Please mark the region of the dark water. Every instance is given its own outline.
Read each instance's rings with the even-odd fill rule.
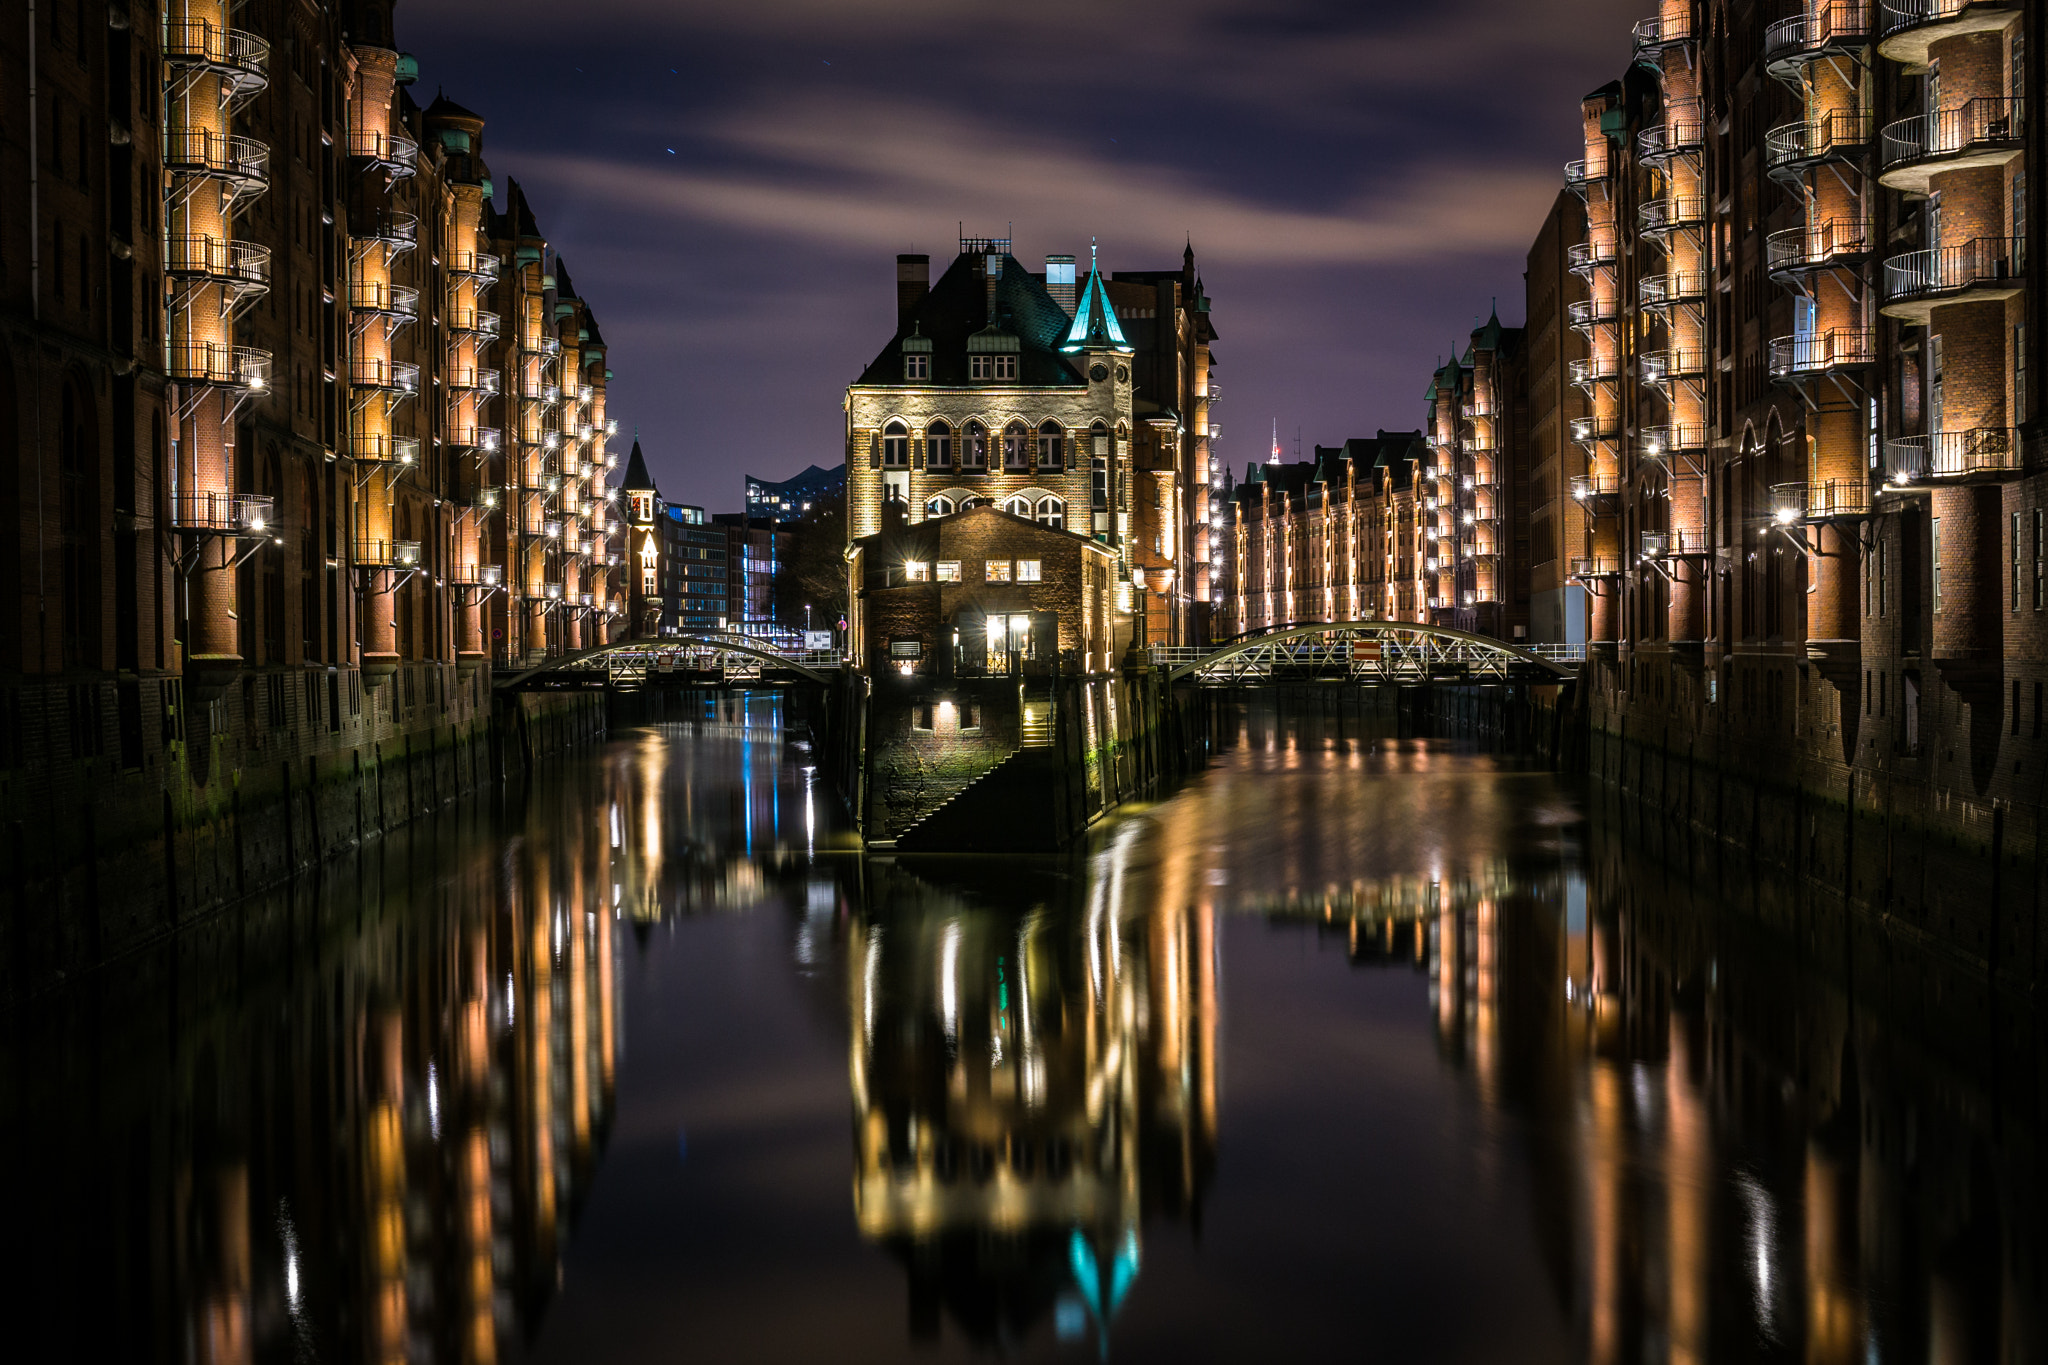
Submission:
[[[1732,859],[1673,849],[1654,859],[1574,786],[1444,743],[1354,740],[1254,716],[1239,747],[1171,800],[1118,817],[1071,860],[864,862],[836,830],[831,803],[762,701],[713,723],[629,732],[498,812],[472,812],[389,841],[294,894],[247,907],[11,1020],[0,1059],[14,1268],[6,1278],[12,1358],[198,1361],[863,1361],[976,1359],[1562,1361],[2018,1361],[2044,1358],[2039,1042],[2032,1018]]]

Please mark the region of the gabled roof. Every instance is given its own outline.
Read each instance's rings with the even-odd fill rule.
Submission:
[[[645,490],[656,489],[657,485],[653,481],[646,466],[639,441],[636,437],[633,444],[626,472],[621,487],[628,490]]]
[[[854,383],[860,386],[966,387],[969,383],[968,339],[993,327],[997,333],[1015,337],[1020,358],[1017,385],[1027,387],[1082,386],[1086,381],[1074,363],[1059,353],[1059,345],[1069,324],[1066,312],[1013,256],[1001,257],[1001,274],[995,285],[992,319],[983,256],[962,252],[910,313],[894,336]],[[901,355],[913,334],[924,339],[931,352],[930,380],[906,381]]]
[[[1130,354],[1134,349],[1126,339],[1106,292],[1098,267],[1092,269],[1080,296],[1076,312],[1061,349],[1069,354],[1091,349],[1111,349]]]

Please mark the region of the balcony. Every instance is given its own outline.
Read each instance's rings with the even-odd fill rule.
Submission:
[[[173,235],[165,238],[165,270],[171,277],[196,284],[220,286],[237,300],[268,292],[272,253],[267,246],[206,235]]]
[[[415,175],[417,169],[418,145],[402,134],[383,132],[371,129],[352,130],[349,140],[349,155],[363,164],[363,169],[382,172],[390,179]]]
[[[162,55],[165,65],[184,72],[212,75],[220,81],[229,103],[238,102],[267,88],[270,45],[265,39],[246,31],[216,25],[204,20],[169,19],[165,22]]]
[[[389,257],[417,246],[418,218],[413,214],[388,210],[365,216],[360,222],[351,220],[350,234],[357,243],[382,246]]]
[[[1915,68],[1926,67],[1930,45],[1945,39],[1971,33],[1993,31],[2003,28],[2022,7],[2020,0],[1883,0],[1879,53],[1886,58]]]
[[[504,567],[495,564],[468,563],[457,565],[449,574],[449,582],[458,586],[495,588],[503,585]]]
[[[206,342],[166,343],[166,366],[168,378],[179,383],[259,393],[269,387],[272,373],[271,353],[257,348]]]
[[[274,500],[271,496],[205,492],[201,493],[177,493],[172,497],[171,516],[172,528],[177,531],[251,535],[263,535],[275,524]]]
[[[474,392],[487,396],[496,396],[501,390],[501,373],[495,369],[470,366],[455,366],[446,371],[449,389],[466,392]]]
[[[1572,440],[1579,445],[1590,448],[1598,444],[1614,440],[1618,433],[1618,427],[1615,419],[1595,416],[1583,416],[1571,419],[1569,428]]]
[[[1698,103],[1688,101],[1668,106],[1661,122],[1642,130],[1638,135],[1639,160],[1648,165],[1659,165],[1679,155],[1697,155],[1704,144],[1704,121]]]
[[[1871,241],[1870,222],[1864,219],[1837,218],[1810,225],[1774,232],[1766,239],[1766,263],[1768,272],[1775,276],[1856,263],[1869,254]]]
[[[350,383],[358,389],[381,391],[398,395],[410,395],[418,391],[419,367],[415,363],[391,361],[372,357],[358,357],[351,362]]]
[[[1776,338],[1770,342],[1768,364],[1772,379],[1780,381],[1873,365],[1877,360],[1877,338],[1874,329],[1844,328],[1820,333]]]
[[[1641,557],[1646,560],[1661,560],[1673,558],[1701,557],[1711,553],[1706,534],[1696,529],[1678,528],[1667,530],[1647,530],[1640,532],[1640,545]]]
[[[1660,65],[1659,59],[1665,51],[1690,42],[1693,36],[1689,13],[1673,17],[1655,16],[1639,21],[1631,31],[1636,59],[1649,61],[1653,65]]]
[[[396,435],[358,434],[352,439],[351,452],[356,460],[412,467],[418,462],[421,446],[417,438]]]
[[[1613,358],[1590,357],[1569,361],[1569,371],[1573,383],[1583,389],[1590,389],[1595,383],[1612,382],[1620,377],[1619,362]]]
[[[1645,201],[1639,208],[1639,221],[1643,234],[1653,237],[1667,235],[1672,232],[1699,228],[1706,220],[1706,202],[1704,197],[1695,195],[1676,195]]]
[[[458,447],[469,448],[488,453],[496,453],[501,449],[502,436],[499,428],[464,424],[457,422],[451,428],[450,443]]]
[[[2020,468],[2021,445],[2016,428],[1993,427],[1888,439],[1885,444],[1886,472],[1893,483],[1955,479],[2015,472]]]
[[[1611,297],[1603,299],[1597,296],[1590,299],[1572,301],[1567,308],[1570,325],[1578,329],[1586,329],[1596,325],[1614,322],[1617,311],[1617,301]]]
[[[1575,557],[1568,560],[1568,578],[1582,582],[1619,577],[1621,573],[1620,565],[1610,559],[1590,557]]]
[[[1864,478],[1850,480],[1828,480],[1809,483],[1803,482],[1774,485],[1771,490],[1772,519],[1780,525],[1861,517],[1868,513],[1868,484]]]
[[[1703,271],[1677,271],[1663,274],[1646,276],[1639,280],[1639,303],[1646,310],[1662,310],[1673,306],[1697,304],[1704,300],[1708,287],[1708,275]]]
[[[355,312],[395,320],[412,321],[418,317],[418,292],[416,288],[377,281],[352,281],[350,287],[350,307]]]
[[[381,568],[411,569],[419,567],[421,556],[420,542],[369,538],[357,540],[355,547],[355,562],[358,566]]]
[[[481,252],[457,252],[450,255],[448,268],[451,275],[486,282],[493,282],[499,278],[501,267],[500,258],[494,254]]]
[[[475,336],[486,339],[494,339],[500,335],[501,320],[497,313],[470,307],[456,307],[447,310],[447,321],[449,328],[455,333]]]
[[[2004,166],[2022,154],[2025,134],[2023,101],[1999,97],[1979,97],[1933,115],[1903,119],[1886,126],[1882,134],[1882,167],[1879,178],[1886,187],[1918,194],[1928,194],[1932,175],[1965,169]]]
[[[1565,169],[1565,180],[1567,187],[1584,196],[1589,192],[1591,186],[1605,181],[1610,174],[1609,165],[1604,159],[1598,160],[1581,159],[1567,163]]]
[[[1700,425],[1680,424],[1674,425],[1646,427],[1641,430],[1641,453],[1644,459],[1662,460],[1704,450],[1707,445],[1706,429]]]
[[[1589,504],[1597,499],[1613,497],[1619,493],[1619,481],[1610,475],[1585,474],[1572,476],[1570,483],[1570,494],[1573,499],[1583,504]]]
[[[1568,268],[1583,277],[1589,276],[1593,270],[1612,266],[1617,258],[1617,249],[1612,237],[1597,241],[1590,241],[1573,244],[1568,250]]]
[[[1868,42],[1870,36],[1872,0],[1822,0],[1806,12],[1775,22],[1766,28],[1764,38],[1764,59],[1771,76],[1796,83],[1807,63],[1819,59],[1855,52]]]
[[[1706,354],[1703,350],[1687,349],[1667,349],[1642,353],[1640,360],[1640,373],[1644,383],[1655,387],[1666,388],[1675,382],[1697,379],[1704,375],[1706,368]]]
[[[167,130],[165,136],[164,169],[174,174],[212,179],[222,183],[230,204],[266,191],[269,181],[269,150],[266,144],[246,136],[216,134],[203,130]]]
[[[1809,168],[1829,161],[1859,156],[1872,138],[1875,117],[1860,110],[1837,110],[1775,128],[1766,133],[1765,160],[1767,173],[1780,179],[1798,180]]]
[[[1976,238],[1962,244],[1906,253],[1885,261],[1885,303],[1880,311],[1889,316],[1925,322],[1934,307],[1954,303],[1999,300],[2019,294],[2024,273],[2024,238]]]

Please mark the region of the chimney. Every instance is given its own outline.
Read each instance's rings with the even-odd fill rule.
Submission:
[[[912,313],[929,292],[929,256],[920,254],[903,254],[897,256],[897,278],[899,331],[909,326]]]
[[[1075,312],[1077,300],[1076,265],[1074,256],[1069,254],[1053,254],[1046,257],[1046,287],[1049,294],[1063,309],[1070,318]]]

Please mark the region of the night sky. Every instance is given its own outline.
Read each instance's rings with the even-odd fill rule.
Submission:
[[[739,509],[746,472],[774,478],[843,459],[842,391],[894,332],[894,254],[928,252],[936,278],[967,235],[1014,235],[1018,258],[1038,270],[1046,253],[1086,254],[1095,237],[1107,270],[1173,268],[1191,235],[1219,330],[1219,452],[1236,471],[1265,455],[1277,419],[1286,449],[1419,424],[1429,371],[1499,300],[1503,322],[1521,323],[1525,253],[1578,148],[1577,99],[1626,69],[1630,26],[1650,0],[1090,0],[978,3],[961,0],[655,0],[405,0],[396,14],[400,46],[419,56],[421,104],[439,88],[486,119],[485,152],[499,186],[518,178],[609,342],[621,451],[636,428],[665,495],[720,511]]]

